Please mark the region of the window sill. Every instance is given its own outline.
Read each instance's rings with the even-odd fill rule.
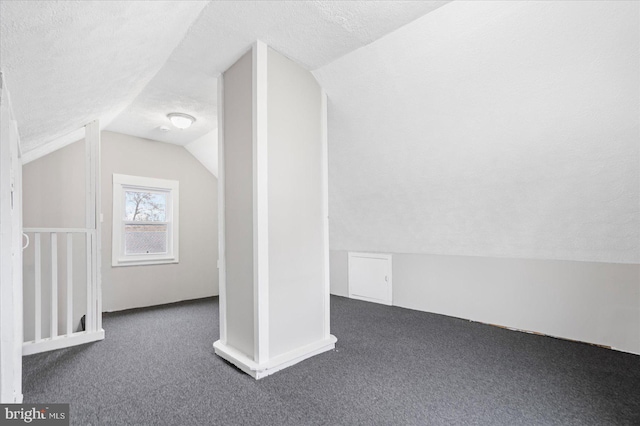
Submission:
[[[111,263],[113,267],[139,266],[148,265],[171,264],[175,264],[180,263],[178,259],[174,257],[168,257],[164,258],[140,259],[120,258]]]

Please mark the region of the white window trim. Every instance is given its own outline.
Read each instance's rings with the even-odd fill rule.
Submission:
[[[113,197],[112,260],[112,267],[123,266],[150,265],[175,263],[179,263],[179,182],[174,180],[161,179],[117,174],[113,174]],[[124,196],[125,188],[133,188],[164,191],[170,192],[170,201],[167,206],[168,223],[168,232],[167,253],[159,254],[142,254],[128,255],[124,254],[123,222]]]

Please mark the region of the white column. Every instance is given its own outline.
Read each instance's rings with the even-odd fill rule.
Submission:
[[[269,248],[268,157],[267,74],[267,46],[259,40],[252,49],[252,106],[253,120],[252,124],[253,134],[252,148],[253,156],[253,231],[254,295],[254,357],[258,365],[265,364],[269,358]]]
[[[88,246],[87,258],[88,266],[87,277],[88,281],[87,292],[87,305],[86,330],[102,332],[101,271],[101,177],[100,158],[101,146],[99,120],[94,120],[86,125],[85,137],[86,173],[86,226],[93,231],[88,234],[87,241]]]
[[[220,334],[220,340],[223,344],[227,344],[226,307],[226,276],[225,247],[225,203],[224,154],[224,107],[224,76],[220,75],[217,82],[218,128],[218,187],[217,191],[218,197],[218,257],[217,261],[219,277],[219,312]]]
[[[333,349],[337,340],[329,332],[328,242],[326,148],[326,96],[311,73],[258,41],[252,50],[226,71],[219,81],[219,161],[220,309],[221,339],[214,343],[216,353],[258,379],[317,354]]]

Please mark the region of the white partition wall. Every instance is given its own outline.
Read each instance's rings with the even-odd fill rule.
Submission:
[[[21,403],[23,398],[22,391],[22,225],[22,164],[19,133],[11,105],[10,98],[2,72],[0,72],[0,271],[0,403]]]
[[[223,74],[220,84],[220,181],[220,289],[221,339],[214,343],[216,353],[258,379],[312,356],[334,348],[336,338],[329,333],[329,297],[327,211],[326,134],[326,97],[312,74],[258,41],[253,48]]]
[[[229,142],[224,147],[224,156],[219,157],[224,169],[224,180],[218,181],[224,198],[219,205],[219,218],[224,219],[225,226],[219,229],[219,238],[226,242],[225,248],[219,249],[220,271],[226,271],[226,276],[220,276],[220,287],[224,287],[224,292],[220,289],[220,304],[225,306],[226,315],[221,319],[221,326],[226,329],[226,333],[221,332],[222,341],[247,356],[252,357],[254,352],[254,311],[253,302],[254,298],[253,255],[253,214],[252,111],[252,56],[250,52],[245,55],[225,73],[224,78],[224,122],[224,132]],[[223,286],[223,279],[230,284]]]

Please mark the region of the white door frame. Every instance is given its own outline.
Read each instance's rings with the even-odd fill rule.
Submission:
[[[18,130],[11,106],[9,94],[1,71],[0,74],[0,232],[0,377],[0,403],[21,403],[23,398],[22,391],[22,356],[23,324],[22,311],[23,307],[22,292],[22,163]]]

